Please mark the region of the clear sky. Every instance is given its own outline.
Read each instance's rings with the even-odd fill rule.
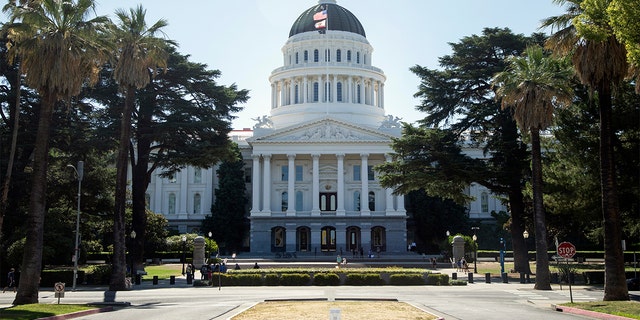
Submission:
[[[113,13],[117,8],[128,9],[140,4],[147,10],[147,21],[150,25],[162,17],[170,23],[166,30],[167,37],[180,43],[179,53],[191,55],[191,61],[207,64],[210,69],[219,69],[222,75],[218,83],[226,85],[236,83],[238,88],[250,90],[251,99],[243,105],[244,109],[233,123],[235,129],[250,128],[256,123],[251,118],[270,114],[270,86],[268,78],[273,70],[283,65],[282,47],[287,40],[290,28],[299,15],[309,8],[317,4],[319,0],[202,0],[180,1],[156,0],[96,0],[98,4],[98,14],[114,17]],[[449,43],[455,43],[465,36],[480,34],[485,27],[509,27],[514,33],[527,35],[537,32],[542,19],[564,13],[564,9],[548,0],[393,0],[338,0],[337,4],[351,11],[360,21],[365,29],[368,40],[373,47],[372,64],[382,69],[387,77],[385,85],[385,112],[412,123],[426,115],[415,110],[420,100],[413,98],[419,84],[419,78],[408,69],[415,65],[438,68],[438,57],[451,53]]]

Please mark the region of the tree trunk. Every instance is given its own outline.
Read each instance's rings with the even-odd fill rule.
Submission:
[[[22,264],[19,268],[20,274],[20,278],[16,296],[12,304],[17,305],[38,303],[38,297],[42,264],[43,238],[46,203],[47,171],[47,165],[49,146],[49,140],[53,109],[56,101],[53,95],[47,93],[43,95],[39,118],[35,144],[33,164],[33,179],[29,203],[29,209],[27,218],[26,241],[24,248]]]
[[[511,232],[514,257],[514,269],[518,272],[529,274],[531,274],[531,270],[529,262],[527,243],[523,236],[523,232],[525,231],[524,206],[522,191],[520,183],[520,177],[516,177],[517,182],[513,181],[511,192],[509,192],[509,198],[511,221]]]
[[[115,198],[114,221],[113,231],[114,251],[112,262],[112,272],[110,280],[109,290],[113,291],[126,290],[125,280],[127,267],[126,254],[125,229],[125,217],[126,205],[128,158],[130,140],[132,111],[135,100],[135,88],[129,85],[126,89],[126,96],[122,114],[118,152],[116,166],[117,172],[116,177]]]
[[[145,194],[150,182],[149,163],[149,159],[151,151],[151,142],[149,139],[151,129],[151,120],[152,114],[149,114],[144,106],[140,106],[138,114],[138,121],[135,134],[136,136],[137,160],[132,166],[132,227],[136,233],[136,237],[133,246],[134,248],[132,256],[134,266],[137,268],[142,268],[145,253],[144,248],[146,241],[146,232],[147,224],[146,203]]]
[[[628,289],[626,283],[626,279],[624,265],[624,257],[622,249],[622,232],[617,191],[613,144],[613,132],[611,128],[611,118],[612,112],[611,91],[609,87],[598,91],[598,97],[600,109],[600,151],[602,207],[604,222],[605,279],[604,296],[603,301],[618,301],[629,300]]]
[[[547,237],[546,220],[543,200],[542,177],[541,145],[540,140],[540,134],[539,129],[532,128],[530,131],[531,134],[532,174],[533,204],[535,227],[536,259],[536,280],[534,289],[539,290],[551,290]]]

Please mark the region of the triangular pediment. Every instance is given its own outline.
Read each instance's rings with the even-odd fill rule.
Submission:
[[[384,142],[389,143],[394,136],[377,130],[360,126],[354,124],[341,121],[330,117],[325,118],[270,132],[261,136],[255,136],[247,141],[251,143],[280,143],[284,142],[291,143],[325,143],[329,142],[334,143],[373,142]]]

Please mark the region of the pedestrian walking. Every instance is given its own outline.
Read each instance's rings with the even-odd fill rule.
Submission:
[[[7,275],[7,285],[3,290],[3,294],[7,289],[12,288],[13,288],[13,292],[16,292],[15,277],[15,269],[13,268],[11,268]]]

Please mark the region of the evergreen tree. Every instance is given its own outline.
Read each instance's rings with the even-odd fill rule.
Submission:
[[[219,178],[219,187],[215,191],[215,201],[212,206],[211,215],[206,217],[203,222],[202,228],[205,233],[212,232],[212,236],[223,250],[230,252],[238,252],[244,247],[243,242],[248,230],[248,219],[246,218],[248,199],[246,192],[246,186],[244,178],[244,164],[238,149],[236,148],[237,159],[224,161],[220,164],[217,174]]]

